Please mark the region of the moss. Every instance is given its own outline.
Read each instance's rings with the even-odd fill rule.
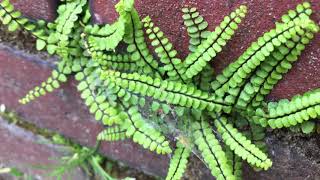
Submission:
[[[54,133],[54,132],[44,128],[40,128],[36,126],[36,125],[25,120],[20,117],[13,111],[6,111],[4,112],[0,112],[0,116],[1,116],[7,121],[11,124],[14,124],[28,131],[31,131],[32,133],[40,135],[46,138],[50,139],[57,133]]]

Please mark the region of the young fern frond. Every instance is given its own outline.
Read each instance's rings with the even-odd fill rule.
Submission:
[[[281,100],[277,103],[271,101],[268,105],[268,108],[266,113],[261,109],[257,109],[257,115],[259,116],[253,117],[255,121],[261,124],[265,124],[269,125],[272,129],[294,126],[300,123],[313,119],[320,118],[320,89],[315,89],[317,90],[309,91],[302,95],[297,95],[293,97],[291,101],[285,99]]]
[[[189,43],[189,49],[191,52],[195,52],[196,51],[198,46],[204,41],[206,40],[210,33],[208,30],[206,30],[208,26],[208,24],[200,14],[197,10],[196,8],[192,7],[193,8],[185,7],[183,8],[182,8],[184,23],[184,24],[187,28],[187,31],[190,38]]]
[[[218,27],[216,27],[215,31],[211,33],[207,38],[202,44],[198,46],[197,50],[195,52],[188,55],[184,62],[184,64],[186,71],[183,77],[185,80],[190,79],[194,76],[198,74],[207,64],[210,61],[220,52],[222,51],[222,47],[225,46],[227,41],[230,40],[235,31],[238,27],[238,25],[241,21],[241,20],[245,15],[247,11],[246,6],[240,6],[236,11],[231,13],[230,15],[225,17]]]
[[[235,154],[242,158],[242,159],[247,161],[248,163],[252,165],[266,170],[267,169],[271,167],[272,163],[270,159],[268,159],[267,155],[258,148],[249,140],[235,128],[230,124],[228,124],[227,119],[224,117],[214,117],[214,123],[217,130],[221,135],[222,139],[229,148],[235,152]]]
[[[50,77],[46,80],[47,81],[42,82],[40,86],[37,86],[31,90],[22,98],[18,101],[22,104],[26,104],[38,97],[45,95],[47,92],[51,92],[55,89],[59,88],[60,87],[60,83],[66,82],[67,80],[67,75],[68,75],[72,72],[71,65],[67,64],[70,62],[66,61],[60,61],[58,65],[57,64],[57,69],[53,70]]]
[[[154,151],[159,154],[168,154],[172,152],[168,142],[161,132],[152,127],[151,124],[146,121],[142,116],[138,110],[138,108],[134,106],[129,106],[122,104],[122,107],[127,116],[124,122],[123,127],[126,131],[126,136],[132,138],[134,142],[138,143],[146,149],[148,149],[152,151]]]
[[[146,28],[146,32],[148,36],[151,41],[151,45],[155,48],[155,51],[160,59],[160,60],[163,65],[163,67],[161,67],[168,76],[170,80],[179,80],[185,83],[183,79],[182,80],[182,75],[181,73],[185,71],[182,63],[180,59],[176,57],[177,53],[177,52],[173,47],[172,43],[169,42],[169,40],[159,28],[159,27],[155,26],[150,17],[148,16],[143,19],[144,27]]]
[[[218,112],[222,110],[227,112],[231,111],[228,105],[222,102],[216,101],[212,95],[206,92],[196,89],[196,87],[191,85],[186,85],[179,82],[168,81],[155,78],[154,79],[149,76],[140,75],[136,73],[130,74],[123,73],[112,71],[104,71],[102,74],[102,79],[106,81],[106,85],[111,84],[117,88],[116,92],[123,93],[119,96],[123,96],[126,90],[130,92],[141,94],[141,96],[146,96],[151,97],[158,100],[167,102],[169,104],[196,109],[202,110],[206,109],[210,111],[214,110]]]
[[[197,146],[204,160],[207,164],[211,171],[211,174],[217,179],[228,180],[235,179],[235,178],[232,172],[232,169],[229,163],[226,155],[221,146],[219,142],[213,133],[211,127],[207,122],[202,119],[200,121],[196,121],[192,122],[193,135],[195,142],[194,142]]]
[[[116,9],[120,16],[116,22],[112,24],[111,25],[107,24],[101,27],[98,25],[88,25],[84,28],[84,32],[87,36],[88,49],[91,51],[100,51],[104,50],[107,51],[111,51],[115,49],[122,40],[125,33],[125,24],[130,20],[129,15],[133,7],[133,1],[123,0],[116,5]]]
[[[173,155],[170,160],[170,164],[166,178],[166,180],[177,180],[181,179],[187,167],[188,159],[192,152],[190,148],[186,147],[182,144],[178,142],[177,145],[176,149],[174,150]]]
[[[115,141],[124,140],[126,137],[126,130],[121,127],[122,126],[116,125],[114,126],[108,127],[106,128],[98,134],[97,139],[97,140],[108,141]]]
[[[195,52],[198,46],[204,42],[210,34],[210,31],[207,30],[208,24],[200,14],[197,10],[196,8],[192,8],[186,7],[182,9],[183,14],[184,24],[187,28],[187,31],[190,38],[189,43],[189,48],[190,52]],[[207,91],[209,91],[210,87],[210,82],[214,81],[213,80],[214,75],[213,70],[210,64],[207,64],[200,73],[196,76],[194,76],[193,80],[199,89]]]

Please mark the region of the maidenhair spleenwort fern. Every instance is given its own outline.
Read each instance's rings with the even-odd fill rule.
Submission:
[[[180,59],[172,44],[156,24],[147,16],[141,20],[133,5],[133,0],[122,0],[115,6],[120,18],[112,24],[100,25],[89,25],[91,15],[88,9],[89,3],[85,0],[63,1],[58,9],[58,18],[49,24],[42,21],[35,22],[22,17],[21,13],[15,10],[8,0],[3,0],[0,4],[0,16],[2,23],[8,26],[10,32],[20,28],[30,32],[37,40],[37,50],[46,49],[49,54],[57,54],[60,58],[60,62],[47,80],[29,92],[20,102],[24,104],[59,87],[61,82],[65,82],[69,74],[76,73],[75,78],[79,82],[78,89],[84,102],[95,117],[106,127],[98,136],[97,140],[114,141],[130,138],[145,148],[160,154],[170,154],[171,159],[166,180],[180,179],[185,171],[190,154],[194,153],[203,161],[217,179],[241,179],[242,161],[245,161],[253,167],[266,170],[273,164],[268,157],[266,147],[263,141],[266,127],[277,128],[302,126],[309,132],[311,122],[320,116],[320,93],[319,89],[295,96],[291,101],[287,100],[266,103],[263,98],[269,94],[273,87],[292,66],[319,28],[317,24],[308,17],[313,13],[308,2],[300,4],[293,10],[289,10],[276,24],[274,28],[266,32],[248,47],[241,56],[223,70],[221,74],[214,76],[209,63],[214,59],[232,37],[246,14],[247,8],[243,5],[224,17],[219,25],[212,31],[207,30],[208,24],[194,7],[186,7],[182,9],[184,24],[190,37],[189,54],[185,59]],[[126,49],[117,48],[120,41],[127,45]],[[148,42],[154,47],[155,55],[148,48]],[[170,144],[169,137],[175,137],[176,144]],[[146,36],[151,41],[146,41]]]

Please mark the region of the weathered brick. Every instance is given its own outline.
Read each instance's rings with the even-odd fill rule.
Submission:
[[[14,6],[16,9],[21,11],[26,16],[35,19],[42,19],[52,21],[55,19],[56,15],[56,11],[59,0],[10,0],[10,1]]]
[[[25,173],[41,179],[55,179],[47,176],[51,172],[40,168],[35,168],[38,166],[51,166],[58,163],[55,159],[60,158],[68,153],[69,153],[65,147],[59,145],[53,145],[50,141],[39,135],[34,135],[34,134],[19,127],[13,124],[8,124],[4,119],[0,117],[0,135],[1,139],[0,144],[0,164],[4,165],[8,167],[12,167],[17,168]],[[68,177],[68,174],[76,179],[83,180],[87,178],[81,170],[78,168],[67,173],[65,177]],[[7,179],[11,176],[6,176]]]

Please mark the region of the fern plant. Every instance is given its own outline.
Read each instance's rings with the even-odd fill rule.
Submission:
[[[96,119],[105,125],[105,130],[98,135],[98,140],[115,141],[130,138],[145,148],[160,154],[169,154],[171,159],[166,179],[180,179],[185,171],[189,156],[193,153],[200,157],[217,179],[241,179],[241,168],[243,160],[253,167],[266,170],[271,167],[272,162],[267,156],[267,150],[263,141],[265,128],[269,127],[274,128],[291,127],[320,117],[320,98],[319,89],[294,97],[291,101],[265,102],[264,97],[271,91],[273,87],[292,66],[319,28],[310,18],[312,11],[308,2],[300,4],[293,10],[289,10],[276,24],[274,28],[266,32],[246,49],[241,56],[223,70],[221,74],[215,76],[209,63],[214,59],[232,37],[246,14],[247,8],[242,5],[226,16],[212,32],[207,29],[208,24],[194,7],[186,7],[182,9],[184,23],[190,37],[189,54],[184,60],[180,59],[177,52],[170,41],[148,16],[141,20],[134,6],[134,0],[122,0],[115,6],[120,18],[112,24],[100,25],[91,25],[87,0],[64,1],[58,8],[58,17],[53,23],[34,22],[22,17],[7,0],[2,0],[0,14],[3,24],[9,24],[10,31],[20,28],[27,30],[37,38],[37,50],[47,49],[48,53],[58,55],[60,60],[51,77],[28,93],[20,102],[24,104],[59,87],[60,83],[66,81],[69,74],[74,73],[78,84],[78,89],[84,102]],[[117,48],[120,42],[126,43],[126,49]],[[155,55],[148,48],[149,43],[154,47]],[[170,143],[170,136],[175,138],[175,145]],[[150,41],[144,40],[146,35]]]

